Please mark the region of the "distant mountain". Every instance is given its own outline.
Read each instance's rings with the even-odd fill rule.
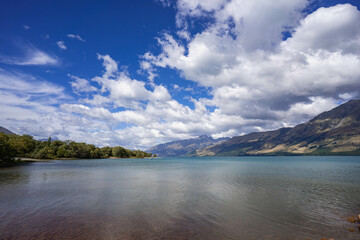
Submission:
[[[15,133],[14,133],[9,130],[5,128],[0,126],[0,132],[10,135],[15,135]]]
[[[51,141],[60,140],[58,137],[51,137]],[[50,139],[48,138],[42,138],[37,140],[41,141],[47,141]]]
[[[197,156],[230,156],[253,155],[347,155],[360,155],[360,100],[352,100],[331,110],[321,114],[309,121],[291,128],[283,128],[272,131],[251,133],[243,136],[237,136],[217,144],[199,149],[195,152]]]
[[[152,147],[148,150],[147,151],[162,157],[173,156],[185,156],[194,155],[196,150],[200,148],[203,148],[226,140],[229,138],[223,138],[215,139],[211,138],[213,137],[205,136],[206,135],[195,138],[183,140],[174,141],[162,144],[157,145]]]

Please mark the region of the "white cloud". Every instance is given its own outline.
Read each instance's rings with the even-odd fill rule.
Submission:
[[[97,82],[101,87],[101,92],[104,94],[108,94],[108,97],[115,106],[136,109],[142,108],[144,105],[144,101],[154,101],[158,100],[169,99],[170,95],[165,87],[153,85],[154,91],[148,90],[145,85],[145,82],[132,79],[128,76],[128,73],[119,70],[116,61],[112,59],[109,55],[98,55],[98,59],[103,61],[103,65],[105,69],[105,71],[102,76],[93,77],[92,81]],[[103,99],[97,96],[97,100],[104,102]],[[87,100],[88,103],[93,100]]]
[[[26,96],[28,94],[35,94],[40,96],[45,95],[55,95],[59,97],[64,97],[63,92],[65,88],[50,83],[46,81],[42,81],[38,79],[31,75],[24,74],[18,73],[12,73],[5,70],[0,72],[0,89],[4,91],[11,92]]]
[[[64,42],[65,41],[57,41],[57,43],[58,47],[62,50],[66,50],[67,48]]]
[[[24,30],[29,30],[30,28],[31,27],[27,25],[23,25]]]
[[[63,129],[65,134],[68,130],[66,128],[66,118],[61,117],[57,107],[58,104],[70,99],[64,92],[64,88],[62,87],[37,78],[31,75],[16,73],[12,73],[4,70],[0,75],[0,125],[8,127],[17,133],[22,134],[32,134],[37,137],[44,137],[60,133]]]
[[[150,84],[153,84],[154,82],[155,77],[159,76],[158,75],[156,72],[156,71],[150,63],[146,61],[141,61],[140,64],[140,70],[138,70],[138,73],[141,74],[147,73],[148,77],[147,77],[150,82]]]
[[[145,149],[155,144],[176,139],[190,138],[205,134],[219,137],[243,134],[247,132],[270,129],[286,126],[286,122],[255,118],[245,118],[238,114],[226,114],[223,109],[219,108],[212,112],[208,111],[206,106],[216,99],[191,99],[196,107],[192,109],[174,100],[164,86],[153,84],[153,90],[146,89],[143,82],[132,79],[114,68],[114,60],[109,57],[103,57],[99,58],[104,61],[104,68],[107,69],[102,76],[93,78],[98,80],[100,88],[106,87],[103,92],[90,85],[89,81],[70,75],[79,88],[74,87],[74,91],[82,91],[90,87],[88,93],[93,99],[81,98],[77,101],[66,98],[63,93],[64,89],[46,82],[37,80],[34,76],[4,73],[0,77],[0,87],[3,91],[0,95],[1,104],[0,125],[8,127],[16,132],[31,134],[42,138],[50,136],[55,136],[63,140],[68,139],[100,145],[120,145],[131,148],[138,148]],[[308,105],[294,105],[289,112],[280,111],[276,114],[288,118],[301,115],[306,118],[333,105],[332,101],[314,97]],[[223,89],[229,99],[239,97],[238,89]],[[126,109],[119,109],[123,102],[130,101]],[[118,93],[118,86],[125,92]],[[129,84],[129,89],[120,84]],[[233,106],[231,100],[228,105]],[[303,109],[307,111],[305,115]]]
[[[306,5],[308,1],[280,1],[268,3],[262,0],[252,1],[234,1],[220,2],[204,6],[200,3],[192,2],[186,14],[193,15],[193,11],[210,12],[216,22],[203,31],[195,35],[187,45],[183,45],[173,36],[166,34],[158,41],[163,50],[159,55],[155,56],[149,52],[143,56],[144,60],[156,67],[169,67],[180,71],[186,79],[194,81],[201,85],[211,87],[213,98],[202,100],[204,104],[215,106],[222,114],[231,115],[238,115],[248,119],[265,119],[270,118],[279,121],[294,104],[313,102],[313,99],[332,99],[333,103],[342,94],[352,93],[355,98],[360,94],[352,89],[359,89],[360,81],[359,57],[357,47],[360,43],[358,34],[359,18],[359,11],[349,4],[319,9],[299,22],[302,15],[301,11]],[[282,31],[292,28],[293,36],[285,41],[282,40]],[[327,108],[334,106],[328,102]],[[299,121],[286,123],[291,125]],[[318,100],[312,104],[320,104]],[[306,48],[300,44],[307,44]],[[335,19],[340,19],[334,24]]]
[[[24,47],[24,52],[25,56],[21,57],[15,57],[1,56],[1,62],[8,63],[6,64],[23,65],[58,65],[59,63],[58,59],[54,56],[52,56],[30,45]]]
[[[111,99],[105,96],[104,96],[97,94],[92,96],[92,99],[84,99],[83,102],[94,106],[107,106],[111,104],[112,103]]]
[[[69,112],[76,113],[80,114],[85,117],[89,117],[93,119],[97,119],[111,121],[111,120],[114,121],[112,118],[112,114],[107,109],[103,108],[96,108],[98,107],[92,108],[88,107],[84,105],[78,104],[63,104],[62,103],[61,108]]]
[[[57,137],[63,140],[70,139],[75,141],[92,143],[101,146],[107,144],[118,145],[117,138],[111,129],[111,124],[116,125],[115,120],[109,123],[106,121],[111,114],[107,109],[96,107],[92,109],[88,107],[78,104],[69,105],[67,102],[75,101],[64,93],[64,87],[50,83],[44,80],[40,80],[35,76],[9,72],[5,70],[0,72],[0,125],[8,128],[19,134],[29,134],[39,138],[46,138],[50,136]],[[74,113],[69,113],[68,108],[73,108]]]
[[[226,28],[233,32],[236,37],[236,39],[241,45],[244,50],[271,49],[282,41],[282,32],[290,29],[297,25],[302,16],[301,10],[305,8],[308,3],[308,0],[294,0],[290,1],[286,0],[269,1],[265,0],[231,0],[221,10],[216,13],[216,19],[219,24],[227,24]]]
[[[76,81],[70,82],[70,83],[75,94],[85,93],[96,92],[98,89],[96,87],[92,86],[91,85],[89,81],[85,79],[74,76],[70,74],[67,75],[72,79]]]
[[[192,38],[191,37],[189,32],[185,30],[180,30],[182,31],[177,31],[177,35],[181,38],[182,38],[188,41]]]
[[[310,98],[311,102],[306,103],[300,102],[293,105],[291,107],[287,114],[289,118],[291,118],[295,116],[297,117],[301,116],[303,120],[304,119],[308,119],[321,113],[330,109],[328,108],[333,108],[337,106],[337,105],[334,100],[335,99],[327,98],[316,97],[312,97]]]
[[[321,8],[301,21],[300,25],[296,30],[292,38],[286,41],[283,45],[287,45],[290,49],[295,49],[299,51],[318,50],[320,49],[334,52],[335,51],[342,51],[346,53],[353,53],[360,54],[360,13],[357,8],[349,4],[340,4],[329,8]]]
[[[155,0],[157,1],[163,5],[165,7],[170,7],[172,3],[171,4],[171,0]]]
[[[178,0],[176,5],[178,12],[176,18],[176,22],[178,26],[186,25],[186,18],[189,17],[198,17],[213,13],[215,11],[221,9],[221,8],[226,2],[226,0],[210,0],[206,1],[196,0]]]
[[[62,104],[61,109],[70,115],[75,114],[80,116],[90,122],[98,122],[103,123],[110,128],[122,123],[129,125],[118,130],[102,130],[92,134],[88,137],[88,141],[93,139],[96,134],[97,142],[107,136],[106,144],[122,144],[128,147],[144,149],[156,143],[161,142],[166,140],[193,137],[205,133],[209,134],[216,129],[223,132],[230,124],[235,125],[231,120],[226,120],[221,116],[216,113],[210,115],[206,108],[201,102],[194,100],[195,110],[181,104],[173,99],[166,88],[160,85],[152,85],[153,90],[146,89],[144,82],[132,79],[124,73],[119,70],[115,61],[110,56],[106,56],[99,55],[99,59],[103,61],[105,71],[102,76],[92,78],[92,80],[97,82],[102,90],[92,96],[92,99],[82,99],[83,104],[74,103],[72,104]],[[243,124],[239,117],[233,116],[228,118],[236,120],[236,124]],[[128,110],[119,110],[118,107],[126,107]],[[126,134],[126,138],[119,137],[119,134]]]
[[[104,77],[113,77],[114,75],[114,74],[118,72],[118,65],[115,60],[114,60],[108,55],[101,55],[99,54],[97,55],[99,60],[103,60],[103,65],[105,68],[105,72]]]
[[[80,35],[76,34],[67,34],[68,37],[74,39],[76,39],[80,41],[85,42],[85,41]]]
[[[305,17],[303,10],[309,2],[305,0],[286,1],[247,0],[199,1],[179,0],[176,5],[179,28],[174,34],[168,33],[157,39],[161,50],[160,54],[146,53],[142,56],[140,65],[143,72],[147,72],[150,83],[131,78],[127,72],[119,70],[118,63],[108,55],[98,55],[98,59],[102,62],[104,69],[103,73],[88,80],[71,75],[73,91],[81,96],[77,101],[70,101],[59,100],[62,91],[51,93],[56,96],[55,101],[60,108],[46,102],[15,94],[17,89],[24,89],[34,95],[49,96],[44,91],[46,84],[38,89],[30,89],[17,75],[12,85],[0,82],[0,87],[5,89],[2,93],[2,111],[9,111],[10,120],[0,116],[0,125],[20,127],[25,122],[27,133],[48,134],[55,136],[102,145],[122,145],[126,147],[144,149],[155,144],[171,140],[195,137],[206,134],[215,137],[230,136],[294,125],[307,120],[324,111],[329,110],[345,100],[358,97],[360,88],[359,11],[354,7],[348,4],[319,9]],[[179,72],[182,76],[209,91],[208,97],[195,99],[196,93],[186,98],[194,103],[192,108],[173,99],[166,86],[155,84],[154,79],[160,72],[157,68],[171,68]],[[208,18],[212,20],[199,32],[190,34],[190,23],[197,20],[202,21]],[[27,108],[10,105],[16,101],[36,109],[45,109],[42,116],[40,110],[31,111]],[[172,85],[175,91],[185,92],[184,84]],[[283,31],[291,32],[291,36],[284,41]],[[26,114],[14,121],[22,109]],[[27,115],[30,120],[28,125],[24,119]]]

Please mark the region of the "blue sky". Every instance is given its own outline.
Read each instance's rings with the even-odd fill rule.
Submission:
[[[296,125],[353,98],[358,98],[360,83],[360,22],[359,1],[334,1],[280,0],[276,1],[256,0],[213,0],[209,1],[191,0],[146,0],[140,1],[1,1],[0,9],[0,125],[20,134],[30,134],[38,138],[55,137],[63,140],[68,139],[100,145],[120,145],[131,148],[146,149],[153,145],[172,140],[195,137],[206,134],[215,137],[226,137]]]

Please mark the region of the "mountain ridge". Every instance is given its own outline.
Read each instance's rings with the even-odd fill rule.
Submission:
[[[0,132],[3,133],[10,135],[16,135],[16,134],[5,128],[0,126]]]
[[[187,156],[195,154],[195,151],[200,148],[206,147],[219,142],[227,140],[229,138],[222,138],[214,139],[211,137],[204,135],[195,138],[180,140],[178,140],[160,144],[154,146],[147,150],[147,151],[162,157],[181,156]]]
[[[351,100],[331,110],[322,113],[307,122],[298,125],[292,128],[281,128],[273,131],[251,133],[241,136],[235,136],[224,142],[196,150],[196,156],[230,156],[253,155],[335,155],[339,154],[360,155],[360,100]]]

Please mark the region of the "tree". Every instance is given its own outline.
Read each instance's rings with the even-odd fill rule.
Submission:
[[[33,138],[32,136],[28,135],[18,136],[20,135],[7,135],[9,142],[13,149],[15,149],[17,157],[18,156],[28,157],[27,154],[33,151],[35,151],[34,150],[36,146],[36,142]]]
[[[90,151],[90,158],[93,159],[101,158],[101,153],[99,148],[96,148]]]
[[[52,140],[50,136],[47,141],[47,145],[50,146]]]
[[[126,151],[127,150],[122,147],[118,146],[114,147],[113,147],[112,151],[112,155],[115,157],[124,158],[129,157]]]
[[[56,154],[58,158],[68,157],[67,150],[67,145],[62,145],[58,147]]]
[[[108,158],[112,156],[112,148],[107,146],[106,147],[102,147],[100,150],[100,154],[101,156],[99,157],[104,158]]]
[[[108,158],[112,156],[120,158],[128,158],[132,157],[141,158],[150,156],[152,155],[139,150],[133,151],[124,148],[120,146],[99,148],[92,144],[80,143],[68,140],[67,141],[53,140],[49,137],[47,141],[36,141],[32,136],[26,135],[21,136],[17,135],[7,135],[1,132],[0,139],[0,159],[2,162],[7,161],[13,161],[16,156],[37,158],[38,159],[69,158]]]
[[[2,160],[4,162],[13,162],[16,155],[16,148],[15,150],[9,141],[9,137],[6,134],[2,133],[0,133],[0,160]]]

